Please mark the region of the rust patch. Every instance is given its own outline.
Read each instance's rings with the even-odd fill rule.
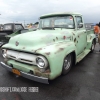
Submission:
[[[38,48],[40,49],[36,49],[38,50],[42,50],[42,48]]]
[[[78,37],[79,39],[79,34]]]
[[[55,39],[52,40],[55,42]]]
[[[74,42],[76,42],[76,38],[75,37]]]
[[[50,55],[50,52],[44,54],[49,55]]]
[[[59,48],[60,51],[61,49],[61,51],[65,49],[63,48]]]
[[[44,72],[46,73],[50,73],[50,70],[49,69]]]
[[[75,35],[74,32],[73,35]]]
[[[47,79],[50,73],[49,72],[45,73],[41,73],[40,71],[35,71],[35,75],[41,77],[42,76],[43,77],[47,77]]]
[[[90,40],[92,37],[91,35]]]
[[[21,48],[24,49],[25,49],[25,47]]]
[[[38,76],[42,76],[40,75],[42,74],[37,71],[35,71],[35,75]]]
[[[63,36],[63,39],[66,39],[66,36]]]
[[[64,48],[59,48],[55,53],[55,54],[64,50]]]
[[[84,51],[86,48],[85,46]]]
[[[58,40],[58,37],[55,38]]]

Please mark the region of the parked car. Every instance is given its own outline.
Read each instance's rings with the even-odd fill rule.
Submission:
[[[4,58],[4,62],[1,62],[1,66],[14,73],[17,75],[22,76],[29,79],[39,82],[45,83],[49,84],[48,80],[52,80],[61,75],[62,74],[67,74],[70,70],[72,66],[82,60],[88,53],[93,51],[95,47],[96,42],[95,35],[93,29],[89,30],[86,30],[85,27],[83,19],[81,14],[75,13],[52,13],[54,14],[49,14],[43,15],[40,17],[39,28],[35,31],[28,32],[24,34],[17,35],[11,38],[9,42],[9,43],[6,44],[2,46],[2,54]]]
[[[2,45],[8,42],[10,38],[10,36],[13,36],[21,33],[21,30],[24,30],[24,28],[23,25],[19,23],[8,23],[3,25],[3,29],[0,31],[0,45]],[[8,35],[10,35],[8,36]],[[14,33],[14,34],[13,33]],[[13,34],[13,35],[12,34]]]

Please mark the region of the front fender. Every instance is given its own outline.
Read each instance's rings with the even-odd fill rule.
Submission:
[[[76,55],[76,48],[74,42],[59,42],[61,43],[54,44],[41,49],[41,50],[36,51],[36,53],[40,54],[46,57],[49,63],[51,72],[49,78],[51,80],[57,77],[58,76],[60,76],[62,72],[63,63],[65,56],[74,51]]]

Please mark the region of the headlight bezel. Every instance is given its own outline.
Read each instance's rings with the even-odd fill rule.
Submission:
[[[48,67],[48,63],[47,59],[43,56],[37,56],[36,61],[37,66],[41,69],[46,69]],[[38,61],[40,59],[44,62],[44,66],[41,66]]]

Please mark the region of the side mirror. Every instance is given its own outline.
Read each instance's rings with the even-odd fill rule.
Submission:
[[[79,23],[78,26],[78,28],[82,28],[83,27],[83,23]]]

